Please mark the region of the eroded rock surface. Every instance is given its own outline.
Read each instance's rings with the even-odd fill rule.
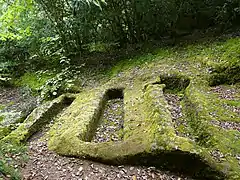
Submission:
[[[38,99],[37,97],[32,96],[30,91],[26,88],[8,88],[0,87],[0,139],[7,135],[13,130],[17,128],[18,126],[35,107],[39,104]]]

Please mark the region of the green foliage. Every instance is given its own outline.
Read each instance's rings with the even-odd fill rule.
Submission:
[[[80,75],[82,71],[82,66],[77,66],[77,67],[69,65],[63,64],[65,63],[69,63],[68,59],[63,59],[62,57],[61,61],[62,65],[66,68],[62,68],[60,71],[54,70],[50,71],[46,71],[28,72],[23,75],[16,83],[17,86],[21,86],[28,87],[34,92],[40,94],[42,99],[49,99],[54,98],[60,95],[65,92],[74,92],[79,91],[79,89],[75,87],[75,81],[79,81]]]
[[[19,72],[15,70],[17,69],[17,64],[15,62],[11,61],[7,61],[5,62],[0,62],[0,86],[8,86],[12,84],[11,82],[14,75],[15,75]]]
[[[37,92],[39,88],[45,84],[47,80],[55,76],[56,75],[52,72],[44,71],[39,71],[34,73],[29,72],[25,73],[16,83],[17,86],[21,86],[28,87],[32,90],[36,92]]]
[[[50,79],[49,79],[38,89],[41,93],[41,97],[44,99],[49,99],[54,98],[60,95],[65,92],[77,92],[80,90],[73,85],[75,84],[74,82],[80,77],[81,71],[81,66],[79,67],[73,67],[69,66],[65,68],[60,72],[53,77]]]
[[[2,116],[0,116],[0,122],[5,118]],[[0,111],[3,107],[4,106],[0,106]]]
[[[9,3],[5,2],[1,2],[0,6],[2,7],[3,11],[0,15],[0,32],[0,62],[14,62],[18,70],[19,71],[10,71],[15,76],[21,76],[26,71],[31,70],[48,67],[53,65],[57,66],[56,63],[56,59],[60,60],[59,59],[59,52],[62,46],[58,46],[60,42],[58,40],[50,22],[39,8],[40,7],[31,0],[16,0]]]
[[[216,0],[210,1],[206,0],[202,1],[192,0],[188,1],[178,0],[165,0],[161,1],[157,0],[150,1],[146,0],[139,1],[135,0],[131,1],[127,0],[72,0],[68,1],[62,0],[38,0],[34,1],[30,0],[13,0],[9,2],[5,1],[0,1],[0,6],[2,10],[0,13],[0,61],[5,62],[11,61],[15,63],[18,70],[15,76],[20,76],[26,71],[30,70],[49,69],[60,66],[60,61],[64,58],[72,57],[79,53],[92,51],[98,49],[107,50],[102,44],[110,44],[117,48],[120,46],[124,46],[128,43],[135,43],[153,40],[158,40],[166,36],[174,38],[190,33],[195,29],[207,28],[211,26],[219,25],[222,29],[239,24],[239,9],[240,5],[238,0]],[[100,47],[93,48],[93,44]],[[59,68],[65,68],[68,66],[62,66]]]
[[[223,26],[225,26],[231,24],[238,24],[240,19],[239,17],[240,13],[240,2],[237,0],[230,0],[224,1],[222,0],[217,7],[217,12],[216,21]]]
[[[64,69],[63,67],[60,71],[54,70],[50,71],[46,70],[47,71],[28,72],[23,75],[16,83],[17,86],[21,86],[28,87],[35,93],[39,93],[42,99],[51,99],[56,97],[60,95],[65,92],[78,92],[79,90],[79,86],[78,89],[75,85],[75,81],[79,81],[80,75],[82,73],[82,69],[81,68],[85,65],[74,67],[76,66],[67,65],[69,62],[69,60],[65,58],[61,59],[62,66],[66,67]]]
[[[23,64],[26,59],[27,59],[28,55],[28,53],[23,44],[20,43],[22,42],[15,40],[11,40],[1,41],[0,39],[0,74],[10,74],[14,76],[17,75],[21,75],[23,68]],[[15,70],[19,69],[18,70],[18,71]]]
[[[6,143],[0,142],[1,149],[0,150],[0,173],[4,173],[2,174],[7,175],[13,180],[18,180],[22,178],[20,178],[20,174],[19,172],[14,166],[18,165],[18,166],[27,160],[25,153],[27,147],[20,145],[21,146],[12,144],[11,145]]]
[[[202,1],[190,0],[192,1],[174,0],[168,0],[160,1],[156,0],[152,1],[144,0],[140,1],[132,0],[134,1],[125,0],[119,1],[115,0],[97,1],[99,2],[81,0],[81,1],[72,0],[67,3],[63,0],[58,1],[36,0],[40,5],[47,16],[54,24],[54,28],[60,39],[63,47],[66,54],[74,54],[78,51],[84,51],[88,43],[103,42],[117,43],[122,46],[127,43],[133,43],[151,40],[152,39],[159,39],[164,36],[169,35],[173,37],[184,35],[193,31],[194,29],[205,28],[215,25],[231,24],[232,25],[238,23],[238,15],[239,3],[235,0],[225,2],[224,0],[220,1],[208,1],[206,0]]]
[[[31,33],[29,23],[26,23],[27,19],[27,18],[31,16],[31,14],[27,13],[29,9],[30,10],[33,9],[33,1],[31,0],[23,0],[25,1],[20,0],[16,0],[8,3],[4,1],[0,3],[1,10],[2,9],[3,9],[0,19],[1,26],[0,27],[0,40],[15,39],[19,40],[23,38],[24,36],[28,36],[32,34]]]
[[[42,9],[45,13],[47,17],[54,25],[54,29],[55,31],[61,39],[61,45],[67,53],[76,53],[76,51],[83,49],[82,45],[93,41],[94,35],[93,35],[96,31],[98,26],[97,19],[97,14],[100,10],[100,1],[93,0],[83,0],[77,1],[73,0],[69,1],[61,0],[55,0],[51,1],[43,0],[37,0],[36,2],[41,5]],[[92,8],[91,5],[95,5]]]

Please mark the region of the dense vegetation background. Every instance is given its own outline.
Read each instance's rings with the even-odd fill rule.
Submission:
[[[175,43],[176,38],[192,33],[197,30],[205,30],[211,28],[216,32],[221,32],[229,28],[239,25],[240,21],[240,0],[145,0],[38,0],[0,0],[0,82],[6,84],[10,82],[13,78],[21,76],[27,72],[36,71],[42,75],[43,86],[39,87],[32,86],[41,91],[44,98],[59,94],[67,89],[71,89],[71,87],[66,87],[66,81],[69,86],[74,79],[74,75],[78,74],[84,63],[88,63],[92,59],[85,57],[96,52],[101,53],[113,51],[120,48],[128,48],[130,45],[167,39],[172,39],[172,43]],[[34,79],[29,72],[26,79]]]

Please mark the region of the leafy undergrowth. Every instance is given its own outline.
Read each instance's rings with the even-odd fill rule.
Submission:
[[[22,167],[24,163],[28,160],[28,158],[26,154],[26,147],[23,145],[17,145],[5,143],[1,142],[0,145],[1,149],[0,150],[0,179],[5,177],[15,180],[21,179],[20,173],[18,169]]]
[[[222,39],[217,41],[213,41],[191,44],[192,45],[184,44],[174,47],[159,48],[140,56],[123,60],[110,69],[103,72],[100,77],[96,81],[95,76],[91,78],[91,75],[97,72],[92,72],[87,74],[88,78],[84,80],[80,70],[72,69],[68,69],[59,73],[50,71],[34,73],[27,73],[18,80],[17,85],[22,86],[27,86],[36,91],[42,93],[43,97],[56,97],[62,93],[69,91],[78,92],[85,89],[91,89],[93,84],[96,86],[104,83],[108,80],[120,77],[121,81],[129,81],[135,77],[140,77],[144,74],[151,74],[154,76],[162,74],[171,73],[183,74],[190,77],[191,80],[195,78],[199,81],[194,81],[189,85],[193,87],[186,90],[188,97],[184,97],[185,92],[171,91],[171,94],[178,94],[182,97],[181,106],[187,105],[183,110],[186,114],[190,128],[191,138],[195,140],[197,144],[207,148],[214,158],[223,163],[220,165],[228,167],[230,165],[224,162],[232,162],[231,166],[237,166],[232,171],[238,171],[239,146],[235,143],[239,137],[239,131],[235,128],[225,128],[221,123],[217,124],[213,122],[229,122],[240,123],[238,111],[239,105],[239,83],[240,62],[240,38],[233,38],[231,39]],[[0,152],[0,171],[6,175],[10,175],[14,179],[19,178],[16,171],[17,167],[13,162],[20,162],[26,158],[24,154],[24,146],[2,144]],[[233,99],[221,98],[218,91],[214,91],[213,85],[226,84],[235,84],[230,87],[238,90]],[[14,159],[15,154],[20,154],[21,159]],[[190,107],[192,111],[185,110]],[[196,97],[194,100],[188,98]],[[0,104],[0,109],[3,108]]]
[[[238,74],[240,67],[240,62],[239,58],[240,50],[239,46],[240,42],[239,38],[228,39],[224,37],[222,37],[217,40],[210,39],[202,40],[201,42],[192,44],[185,43],[179,44],[173,47],[169,46],[158,48],[155,47],[150,50],[142,50],[145,52],[140,55],[122,60],[112,67],[104,70],[104,65],[100,65],[102,69],[89,67],[84,67],[84,64],[71,66],[59,64],[59,65],[55,70],[53,69],[43,71],[43,70],[35,72],[28,72],[14,82],[17,86],[26,86],[30,88],[35,92],[40,93],[42,97],[47,99],[56,97],[62,94],[62,93],[70,91],[77,92],[81,90],[80,86],[90,86],[98,81],[103,81],[100,79],[110,79],[118,75],[122,72],[126,72],[131,69],[153,67],[157,64],[166,64],[180,71],[184,71],[189,63],[194,63],[200,68],[196,71],[204,71],[204,75],[210,74],[209,79],[210,86],[225,83],[230,84],[234,82],[240,81]],[[63,71],[59,71],[59,66],[63,67]]]
[[[22,76],[16,81],[16,85],[21,86],[27,86],[33,90],[35,90],[35,91],[41,87],[41,86],[45,84],[47,80],[55,76],[54,72],[44,71],[46,72],[35,72],[37,73],[32,72],[28,72],[26,73]]]

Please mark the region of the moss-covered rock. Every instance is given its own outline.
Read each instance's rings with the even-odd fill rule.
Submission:
[[[220,121],[236,121],[240,122],[240,117],[233,113],[228,111],[221,106],[221,101],[214,97],[208,90],[208,82],[204,81],[198,81],[196,80],[191,82],[190,86],[186,89],[185,104],[185,110],[188,117],[189,123],[192,129],[192,134],[194,134],[197,143],[201,146],[206,148],[210,152],[219,151],[224,154],[224,158],[219,161],[215,159],[216,163],[221,171],[228,175],[228,179],[240,179],[240,167],[238,159],[236,158],[240,152],[240,133],[235,130],[226,130],[220,127],[217,127],[212,124],[211,121],[216,119]],[[212,117],[211,112],[215,112],[217,115],[213,116]]]
[[[62,155],[82,157],[86,157],[107,163],[116,164],[121,164],[125,163],[138,164],[137,162],[142,162],[140,164],[160,166],[171,170],[180,171],[187,173],[194,177],[211,179],[220,179],[224,176],[206,149],[201,147],[191,140],[187,138],[180,137],[176,135],[172,120],[171,114],[168,110],[166,101],[163,94],[164,84],[157,84],[153,82],[144,85],[139,79],[133,81],[134,86],[125,84],[124,91],[124,107],[125,113],[123,133],[124,132],[123,142],[110,142],[98,143],[90,142],[101,114],[103,104],[106,99],[105,95],[109,88],[117,83],[113,81],[102,87],[81,93],[67,110],[67,111],[50,130],[50,135],[49,148]],[[188,163],[196,164],[195,169],[190,167]],[[158,159],[153,160],[154,156]],[[181,159],[182,163],[177,161]]]
[[[211,75],[209,78],[209,84],[212,86],[223,84],[234,84],[240,82],[240,74],[239,76],[240,68],[240,58],[239,53],[240,55],[240,49],[239,45],[240,41],[239,38],[235,38],[228,40],[223,44],[217,47],[215,51],[220,51],[214,55],[218,57],[213,57],[216,59],[207,62],[208,65],[212,72],[211,71]]]
[[[8,136],[4,137],[1,141],[4,142],[8,142],[16,144],[20,144],[22,142],[26,140],[33,134],[39,130],[44,124],[48,123],[51,119],[52,118],[63,109],[66,105],[67,104],[71,103],[74,98],[74,95],[66,94],[50,102],[48,102],[35,109],[24,121],[17,129],[11,132]]]
[[[1,118],[2,116],[0,123],[0,139],[1,139],[9,134],[12,130],[16,129],[16,128],[20,122],[24,121],[23,120],[26,116],[26,114],[25,113],[17,112],[1,112],[0,110]]]

